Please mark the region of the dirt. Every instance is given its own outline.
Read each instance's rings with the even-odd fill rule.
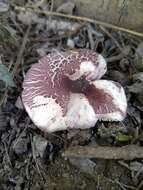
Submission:
[[[5,5],[0,17],[0,61],[8,70],[5,78],[0,78],[0,98],[1,103],[0,118],[0,190],[42,190],[46,189],[55,190],[112,190],[123,190],[134,189],[141,190],[143,186],[142,182],[143,178],[143,165],[142,160],[125,161],[103,160],[92,159],[86,161],[84,158],[76,164],[76,160],[72,161],[62,157],[62,152],[70,146],[82,145],[80,146],[91,145],[121,146],[129,144],[143,145],[142,135],[143,137],[142,126],[143,94],[141,87],[143,82],[142,75],[143,69],[142,65],[143,61],[143,56],[142,39],[118,31],[103,29],[96,25],[88,23],[75,22],[65,18],[47,16],[43,14],[36,13],[15,9],[16,6],[26,7],[27,5],[34,6],[35,9],[43,11],[48,10],[53,10],[51,1],[44,2],[34,1],[21,1],[15,0],[8,4],[7,1],[3,1]],[[103,78],[113,80],[121,83],[125,90],[128,102],[128,112],[127,116],[123,122],[98,122],[95,127],[87,130],[63,131],[50,134],[46,134],[38,129],[32,122],[25,111],[21,100],[22,84],[26,71],[30,68],[31,64],[36,63],[40,57],[49,53],[56,51],[60,51],[75,48],[83,48],[92,49],[103,55],[108,62],[108,70]],[[13,80],[15,87],[10,86],[9,80]],[[0,69],[0,74],[4,71]],[[71,14],[73,10],[69,10]],[[5,81],[9,85],[7,87]]]

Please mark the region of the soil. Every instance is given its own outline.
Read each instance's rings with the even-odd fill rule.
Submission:
[[[62,152],[71,146],[81,145],[82,146],[102,145],[111,146],[121,146],[130,144],[143,145],[143,125],[143,93],[142,89],[143,81],[143,44],[142,39],[117,31],[100,27],[94,24],[71,21],[67,18],[63,19],[59,17],[48,16],[30,11],[24,11],[15,7],[20,6],[26,9],[27,5],[37,10],[45,11],[52,10],[52,1],[34,1],[34,3],[30,1],[20,1],[16,0],[9,3],[6,1],[2,1],[4,9],[0,8],[0,61],[8,70],[4,77],[1,77],[4,71],[0,68],[0,98],[1,103],[0,118],[0,190],[42,190],[46,189],[53,190],[123,190],[134,189],[139,190],[143,189],[143,164],[142,159],[129,161],[119,160],[116,161],[103,159],[99,160],[94,158],[89,160],[82,159],[78,161],[78,166],[76,160],[67,159],[62,157]],[[108,70],[103,78],[113,80],[121,83],[125,90],[128,102],[128,112],[127,116],[123,122],[98,122],[95,127],[87,130],[67,131],[63,131],[50,134],[46,134],[38,129],[32,122],[25,111],[21,100],[22,84],[25,74],[32,64],[36,63],[40,57],[55,51],[61,51],[75,48],[73,49],[83,48],[92,49],[101,54],[106,58],[108,66]]]

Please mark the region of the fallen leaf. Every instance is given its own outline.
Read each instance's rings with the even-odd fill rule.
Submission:
[[[17,17],[18,17],[18,20],[23,23],[23,24],[28,25],[32,23],[38,23],[39,19],[37,15],[37,14],[31,12],[25,11],[27,12],[20,12]]]
[[[72,14],[75,7],[75,4],[71,2],[67,2],[65,3],[64,3],[60,6],[58,7],[57,12],[59,12],[67,14]]]
[[[137,161],[133,161],[135,162],[131,162],[130,165],[130,169],[133,171],[139,171],[142,167],[142,171],[143,173],[143,169],[142,166],[143,168],[143,164]]]
[[[143,57],[137,54],[135,54],[134,59],[134,64],[136,68],[140,71],[143,71]]]
[[[138,80],[142,82],[143,82],[143,72],[139,72],[139,73],[133,75],[133,80]]]
[[[9,4],[5,2],[0,2],[0,13],[2,13],[7,12],[9,8]]]
[[[38,157],[40,154],[41,159],[44,155],[44,151],[45,153],[48,142],[46,139],[38,135],[37,135],[33,137],[33,142],[34,144],[36,157]]]
[[[0,80],[2,80],[5,84],[7,88],[8,86],[11,87],[15,87],[15,85],[11,74],[8,70],[8,69],[5,65],[1,64],[0,65]]]
[[[129,91],[136,94],[139,93],[141,93],[142,95],[143,91],[143,82],[137,82],[135,83],[130,86],[128,86]]]

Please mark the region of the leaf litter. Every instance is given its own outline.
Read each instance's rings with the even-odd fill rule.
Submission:
[[[0,115],[0,189],[7,190],[7,189],[20,190],[49,189],[53,190],[74,189],[95,189],[96,186],[99,189],[142,189],[143,166],[142,159],[121,161],[108,160],[95,158],[89,159],[83,157],[77,160],[71,158],[67,159],[62,157],[62,153],[69,147],[83,146],[96,146],[121,147],[125,145],[136,145],[141,148],[143,145],[143,119],[142,115],[143,107],[143,88],[142,45],[141,39],[129,35],[118,31],[113,31],[104,27],[100,27],[95,24],[83,23],[57,17],[47,16],[29,11],[25,12],[21,11],[15,11],[14,6],[22,5],[23,6],[31,6],[38,10],[49,11],[54,10],[53,1],[20,1],[16,0],[9,3],[6,1],[0,1],[1,24],[0,25],[0,53],[2,60],[0,67],[0,86],[1,84],[0,96],[3,101],[1,106]],[[87,48],[92,49],[104,55],[108,63],[108,71],[104,78],[114,80],[120,82],[124,87],[126,91],[128,102],[128,113],[126,119],[122,122],[117,123],[111,122],[108,123],[100,122],[92,129],[77,132],[71,131],[65,131],[52,134],[45,134],[38,130],[29,119],[23,108],[21,101],[22,82],[28,68],[42,56],[48,53],[60,50],[70,49],[73,48]],[[58,7],[57,11],[69,14],[74,14],[75,5],[71,3],[69,7],[66,3]],[[5,83],[2,86],[1,82]]]

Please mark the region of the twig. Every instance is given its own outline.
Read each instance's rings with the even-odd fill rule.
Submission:
[[[54,11],[53,10],[54,4],[54,0],[51,0],[50,12]],[[53,20],[52,19],[51,15],[50,17],[49,15],[49,21]]]
[[[0,106],[2,106],[2,105],[6,99],[8,92],[8,88],[6,88],[3,95],[2,96],[0,100]]]
[[[110,57],[106,58],[106,61],[109,62],[114,62],[120,60],[125,57],[128,56],[128,55],[130,51],[130,47],[126,46],[128,47],[124,47],[122,50],[122,52],[117,55]]]
[[[23,31],[21,27],[12,16],[10,18],[13,23],[15,26],[20,32],[21,33],[23,34]]]
[[[29,25],[26,32],[24,37],[23,40],[22,44],[17,57],[16,62],[15,61],[14,67],[11,73],[13,78],[14,78],[14,77],[16,74],[18,68],[21,62],[21,59],[25,49],[25,47],[29,33],[31,26]],[[0,107],[4,102],[8,93],[8,88],[6,88],[4,93],[0,101]]]
[[[93,39],[92,30],[92,29],[90,25],[88,25],[88,30],[87,28],[88,35],[90,46],[90,47],[93,51],[95,44]]]
[[[15,9],[15,10],[20,11],[30,11],[30,10],[37,13],[42,14],[44,14],[48,16],[56,16],[64,18],[68,18],[69,19],[87,22],[95,24],[101,25],[108,28],[112,29],[117,30],[128,33],[129,34],[134,35],[139,37],[143,37],[143,33],[141,33],[128,29],[114,25],[109,23],[105,23],[105,22],[93,19],[86,17],[84,17],[66,14],[61,13],[52,11],[53,12],[49,11],[44,11],[37,9],[33,8],[35,7],[29,6],[24,7],[13,5]]]
[[[118,181],[116,180],[112,180],[107,178],[105,178],[109,180],[107,181],[111,181],[109,182],[116,184],[123,190],[128,190],[124,187],[125,186]]]
[[[68,148],[62,155],[65,157],[71,157],[78,158],[80,157],[89,158],[108,159],[110,159],[120,160],[121,159],[126,160],[141,159],[143,158],[143,147],[142,147],[135,145],[128,145],[126,146],[120,147],[116,147],[98,146],[93,147],[85,146],[77,146]]]
[[[128,165],[128,164],[123,161],[119,160],[118,163],[122,166],[123,166],[129,170],[132,171],[131,169]]]
[[[31,144],[32,150],[33,159],[34,159],[38,173],[42,180],[44,181],[44,178],[42,174],[38,163],[36,158],[35,147],[33,141],[32,135],[30,135]]]
[[[135,178],[136,180],[143,171],[143,165],[137,172],[135,176]]]
[[[39,0],[41,1],[37,1],[34,6],[36,8],[42,5],[45,1],[46,0]]]
[[[109,182],[119,185],[121,189],[126,190],[126,188],[134,190],[137,189],[135,187],[127,185],[122,183],[117,180],[113,180],[106,177],[105,177]]]
[[[136,189],[137,190],[141,190],[143,186],[143,180],[142,180]]]
[[[16,140],[13,145],[13,150],[17,144],[27,129],[28,125],[27,124],[19,135],[17,139]]]
[[[3,142],[4,146],[7,159],[7,160],[10,165],[11,167],[12,165],[8,152],[7,146],[5,142]]]
[[[125,57],[126,56],[122,53],[119,54],[108,58],[106,58],[107,63],[108,62],[109,64],[109,62],[113,62],[118,61]]]
[[[52,36],[54,37],[43,37],[31,38],[30,41],[35,42],[45,42],[46,41],[51,42],[63,39],[64,38],[70,37],[75,35],[79,33],[82,28],[85,27],[85,24],[82,24],[79,26],[74,30],[70,31],[71,30],[67,31],[66,30],[63,34]]]
[[[118,61],[125,57],[126,56],[122,53],[119,54],[108,58],[106,58],[107,63],[108,62],[109,64],[109,62],[113,62]]]
[[[12,76],[14,77],[21,62],[21,59],[24,52],[28,37],[31,26],[32,25],[29,25],[23,39],[22,44],[17,57],[16,61],[14,65],[14,67],[12,71]]]
[[[123,52],[123,48],[121,46],[111,33],[108,32],[105,27],[101,26],[100,25],[101,30],[110,38],[113,40],[114,44],[118,47],[121,52]]]

